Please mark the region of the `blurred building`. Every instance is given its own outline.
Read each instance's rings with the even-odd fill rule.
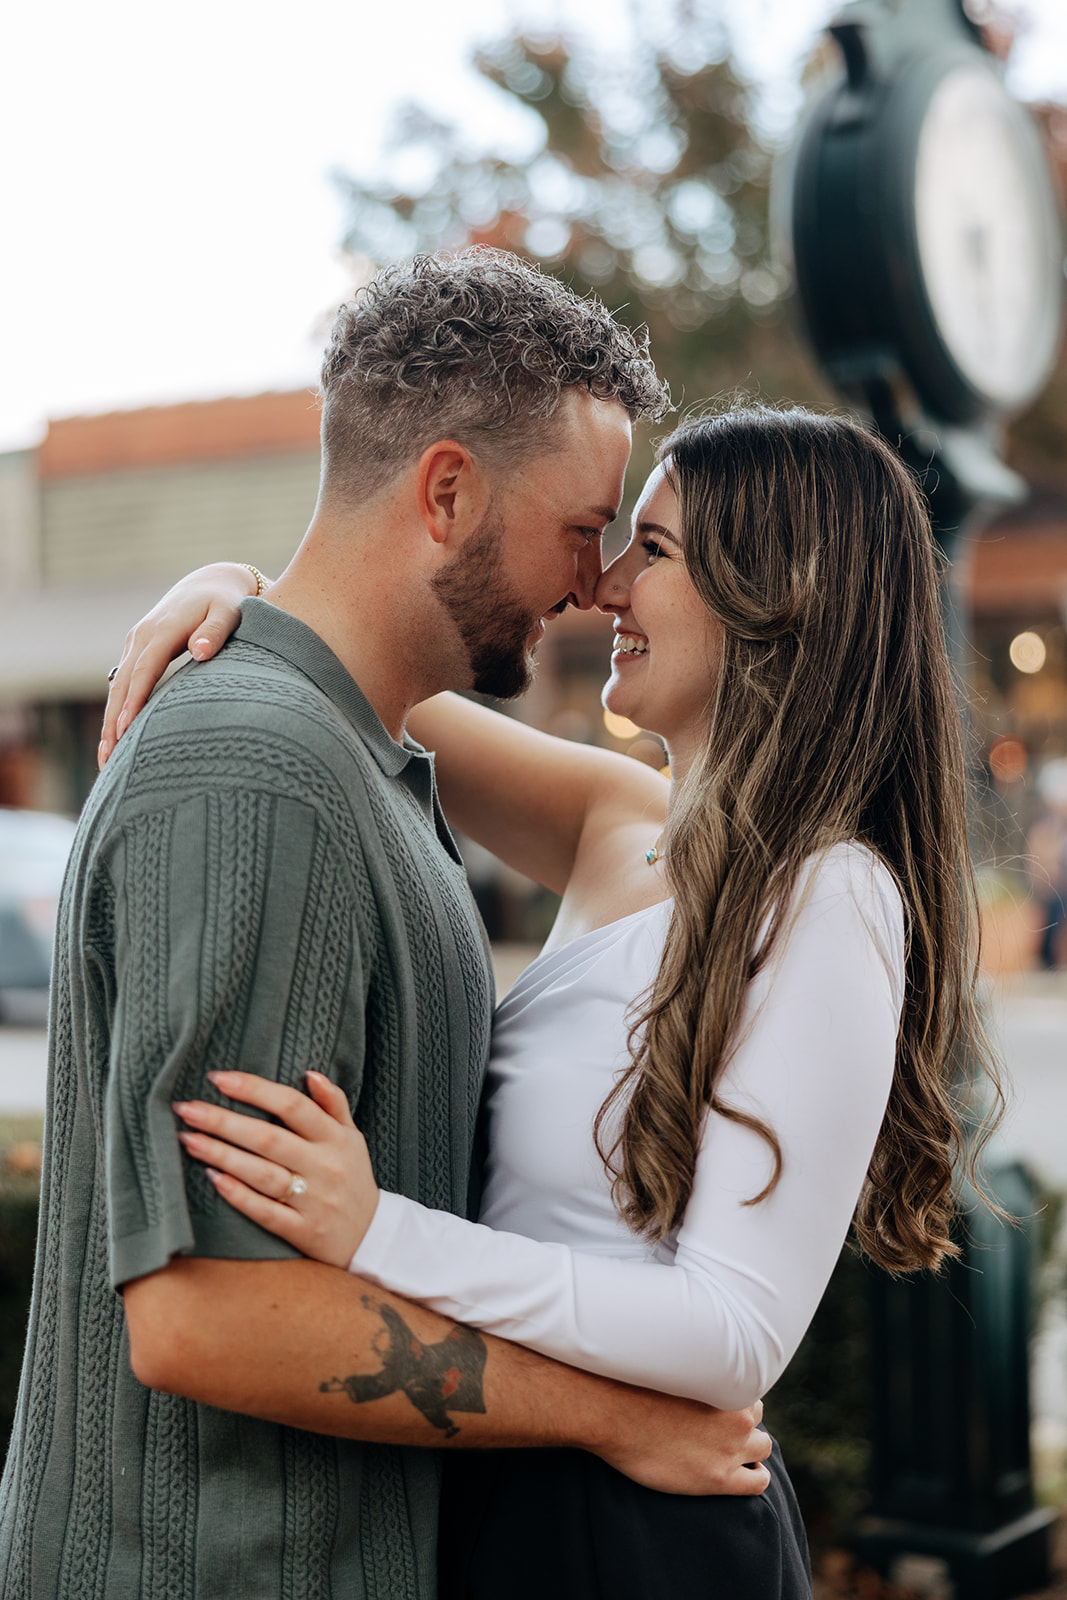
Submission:
[[[313,394],[303,390],[55,420],[38,448],[0,456],[0,804],[76,813],[91,786],[108,670],[120,656],[126,631],[178,577],[196,566],[219,559],[244,560],[274,575],[284,567],[307,527],[315,502],[319,469],[318,410]],[[605,743],[659,765],[664,757],[659,742],[624,725],[616,738],[604,726],[598,695],[608,669],[609,634],[602,617],[570,611],[549,626],[536,687],[521,708],[521,715],[568,737]],[[509,893],[504,883],[502,921],[508,923]],[[515,884],[515,904],[526,898]]]
[[[268,571],[279,571],[300,539],[314,507],[318,476],[318,409],[312,393],[302,391],[144,409],[53,421],[40,447],[0,456],[0,803],[75,813],[91,786],[108,669],[118,660],[126,631],[178,576],[202,563],[223,558],[251,561]]]
[[[0,456],[0,804],[76,814],[96,777],[96,750],[109,670],[121,653],[125,634],[177,578],[199,565],[221,559],[248,561],[272,575],[282,571],[303,534],[314,508],[319,471],[318,408],[312,393],[299,391],[55,420],[39,448]],[[537,683],[516,713],[566,737],[608,745],[659,766],[664,758],[659,741],[618,720],[609,731],[598,698],[608,669],[610,633],[602,616],[572,610],[552,622],[543,645]],[[554,899],[471,848],[470,872],[493,935],[537,942],[548,932]]]
[[[970,549],[965,591],[970,611],[974,649],[972,672],[977,717],[989,745],[1005,737],[1021,740],[1034,763],[1067,754],[1067,489],[1033,486],[1030,501],[999,516],[978,534]]]
[[[304,532],[315,504],[319,459],[317,406],[313,394],[303,390],[55,420],[39,448],[0,456],[0,803],[75,813],[91,786],[108,669],[119,658],[125,633],[176,578],[200,564],[219,559],[248,560],[269,573],[280,572]],[[964,570],[964,599],[972,620],[977,719],[984,750],[1001,740],[1009,789],[1011,760],[1036,764],[1067,753],[1067,490],[1038,487],[1027,504],[1003,514],[974,538]],[[664,756],[658,741],[622,723],[606,726],[598,699],[608,668],[609,634],[603,617],[571,610],[548,627],[534,689],[515,713],[564,737],[603,744],[659,766]]]

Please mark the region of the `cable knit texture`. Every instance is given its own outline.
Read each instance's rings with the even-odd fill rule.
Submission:
[[[145,1390],[131,1375],[119,1285],[163,1266],[176,1251],[227,1258],[285,1258],[295,1252],[228,1208],[178,1146],[172,1099],[215,1096],[204,1072],[234,1066],[297,1085],[311,1066],[331,1073],[347,1092],[385,1185],[435,1208],[466,1210],[477,1105],[489,1038],[491,979],[484,939],[455,848],[438,809],[429,756],[393,742],[330,650],[301,624],[261,601],[249,601],[238,634],[215,661],[176,674],[122,742],[86,805],[65,883],[56,953],[50,1031],[50,1084],[37,1271],[14,1436],[0,1492],[0,1593],[8,1600],[231,1600],[236,1593],[283,1600],[433,1600],[438,1462],[435,1452],[356,1444],[279,1427]]]

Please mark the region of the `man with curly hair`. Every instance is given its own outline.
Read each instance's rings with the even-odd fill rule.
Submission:
[[[569,604],[589,608],[600,572],[599,537],[620,506],[632,420],[661,412],[665,397],[642,340],[553,280],[500,253],[474,252],[389,269],[340,313],[323,367],[322,486],[309,531],[269,599],[249,598],[236,635],[215,658],[175,675],[122,742],[86,805],[68,874],[57,944],[43,1225],[25,1370],[0,1510],[0,1590],[9,1600],[276,1597],[412,1600],[433,1595],[439,1457],[433,1447],[571,1444],[592,1450],[651,1487],[732,1491],[754,1453],[750,1413],[729,1417],[574,1370],[459,1326],[304,1257],[224,1204],[204,1168],[184,1160],[172,1104],[224,1095],[232,1068],[301,1086],[309,1069],[331,1076],[350,1097],[384,1187],[462,1213],[471,1202],[477,1105],[488,1046],[492,982],[483,936],[436,794],[431,759],[403,733],[410,707],[445,687],[517,694],[546,624]],[[280,1199],[299,1208],[297,1180]]]

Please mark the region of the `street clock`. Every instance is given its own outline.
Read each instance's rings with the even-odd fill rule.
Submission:
[[[836,386],[880,415],[908,409],[899,392],[909,388],[928,418],[959,427],[1022,409],[1043,387],[1058,351],[1063,295],[1063,242],[1056,199],[1035,124],[1003,86],[1000,65],[984,48],[958,0],[855,0],[830,25],[844,55],[845,73],[820,98],[809,115],[795,150],[791,192],[791,243],[799,299],[819,361]]]

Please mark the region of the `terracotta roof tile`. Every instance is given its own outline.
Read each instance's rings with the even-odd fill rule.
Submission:
[[[116,470],[236,458],[281,452],[318,451],[320,409],[310,389],[293,392],[272,392],[250,397],[201,401],[53,420],[37,455],[42,480],[91,475]]]

